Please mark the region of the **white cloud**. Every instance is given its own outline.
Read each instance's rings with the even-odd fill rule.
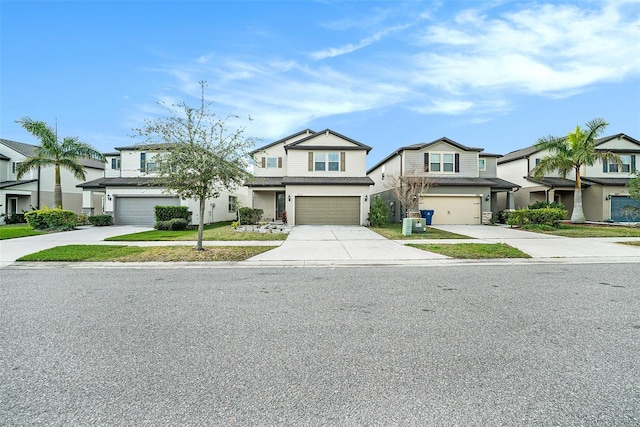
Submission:
[[[555,97],[572,96],[598,84],[615,81],[640,74],[640,58],[637,52],[640,28],[636,2],[514,5],[510,2],[495,2],[480,9],[461,10],[454,16],[441,16],[445,8],[416,14],[416,22],[407,15],[404,25],[389,25],[356,42],[313,52],[310,57],[317,60],[335,58],[329,67],[322,62],[309,61],[309,55],[284,50],[276,56],[257,54],[253,57],[217,54],[214,62],[209,54],[165,70],[176,79],[178,92],[200,98],[199,80],[208,80],[206,97],[215,101],[214,109],[221,115],[232,114],[251,115],[254,119],[250,127],[266,138],[278,138],[304,127],[316,119],[400,105],[418,113],[456,115],[469,122],[481,122],[514,109],[514,97],[524,95]],[[347,54],[368,47],[367,55],[359,55],[356,61]],[[402,36],[382,43],[376,43],[394,32]],[[622,13],[625,7],[634,7],[634,13]],[[343,26],[356,25],[343,22]]]

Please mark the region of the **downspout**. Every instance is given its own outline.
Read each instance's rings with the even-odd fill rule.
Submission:
[[[42,167],[38,166],[38,170],[37,187],[37,196],[36,203],[37,201],[36,209],[39,210],[40,208],[41,187],[41,168]]]
[[[400,184],[402,190],[403,180],[402,181],[403,174],[403,152],[404,151],[400,150],[396,153],[400,156]],[[405,218],[404,214],[406,211],[405,207],[400,203],[399,202],[400,212],[400,217],[401,221]]]

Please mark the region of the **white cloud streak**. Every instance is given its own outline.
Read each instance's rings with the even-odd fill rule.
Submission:
[[[198,80],[208,80],[207,96],[213,98],[220,109],[235,114],[251,114],[255,126],[265,138],[278,138],[304,127],[315,119],[398,106],[423,114],[462,115],[472,122],[485,121],[490,114],[499,115],[514,108],[513,97],[524,96],[567,97],[602,83],[614,82],[640,75],[640,59],[637,48],[640,38],[640,14],[637,1],[607,3],[545,4],[534,3],[504,12],[505,4],[497,3],[496,9],[466,9],[446,18],[435,16],[436,12],[423,13],[430,21],[419,20],[406,25],[389,25],[354,43],[345,42],[341,47],[318,50],[309,55],[286,52],[279,57],[257,56],[253,58],[222,57],[204,53],[193,61],[166,69],[176,80],[178,91],[199,98]],[[356,61],[349,55],[367,46],[369,55],[359,55]],[[397,34],[392,43],[378,43],[392,33]],[[323,60],[333,57],[330,68]]]

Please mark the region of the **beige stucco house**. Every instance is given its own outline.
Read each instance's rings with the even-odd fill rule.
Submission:
[[[54,189],[55,179],[53,166],[43,167],[39,170],[30,171],[23,175],[19,181],[17,177],[17,167],[24,160],[34,155],[37,146],[10,140],[0,139],[0,213],[5,214],[0,219],[1,224],[7,216],[25,212],[46,206],[53,207]],[[75,186],[80,182],[69,170],[61,167],[61,180],[63,208],[81,214],[83,204],[82,199],[82,191]],[[80,162],[84,167],[87,179],[94,179],[103,176],[104,168],[103,162],[81,158]],[[97,198],[93,203],[97,203],[101,200]]]
[[[263,219],[275,221],[281,220],[285,210],[289,225],[312,224],[345,224],[364,225],[368,215],[369,205],[368,201],[369,187],[374,183],[366,174],[366,156],[372,148],[359,142],[328,129],[318,132],[306,129],[256,149],[251,153],[254,159],[253,178],[246,182],[250,207],[263,209]]]
[[[104,212],[113,216],[115,224],[122,225],[153,226],[155,222],[155,205],[170,206],[176,205],[187,206],[192,213],[192,224],[199,224],[199,201],[190,199],[182,199],[171,193],[157,182],[157,164],[155,160],[156,155],[167,150],[168,144],[157,144],[153,145],[140,145],[117,147],[115,152],[105,153],[106,163],[103,177],[79,184],[78,187],[83,189],[83,209],[88,212]],[[221,192],[219,197],[210,199],[206,203],[204,223],[210,223],[235,220],[237,207],[246,204],[246,189],[242,187],[233,192]],[[101,201],[99,205],[95,204],[97,194]]]
[[[397,149],[369,170],[367,174],[374,182],[371,192],[372,197],[381,197],[390,205],[391,222],[401,221],[406,215],[405,210],[393,194],[388,177],[412,176],[419,175],[429,177],[432,185],[428,192],[420,197],[419,210],[433,210],[432,224],[475,224],[488,223],[497,212],[511,206],[514,192],[519,186],[511,182],[498,178],[496,174],[496,160],[499,156],[494,154],[484,153],[482,148],[468,147],[444,137],[431,142],[414,144]],[[498,194],[504,194],[501,205],[498,201]]]
[[[637,168],[637,163],[640,158],[640,141],[627,135],[621,133],[597,139],[596,144],[597,150],[608,151],[620,154],[622,165],[597,162],[592,166],[583,166],[581,173],[583,196],[583,208],[586,220],[591,221],[640,222],[640,201],[631,199],[626,186]],[[550,174],[539,179],[533,177],[532,170],[549,153],[537,150],[534,145],[505,154],[497,160],[498,176],[518,184],[521,188],[515,195],[515,208],[524,208],[538,201],[554,202],[563,204],[571,216],[575,183],[575,173],[563,178],[556,174]]]

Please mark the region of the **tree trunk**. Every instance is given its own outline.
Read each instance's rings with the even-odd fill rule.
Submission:
[[[203,239],[204,217],[205,206],[206,198],[201,196],[199,202],[199,221],[198,230],[197,245],[196,250],[203,251],[203,245],[202,243]]]
[[[581,224],[586,222],[583,210],[582,199],[581,179],[579,169],[576,169],[576,186],[574,190],[574,204],[572,213],[570,223]]]
[[[60,169],[60,165],[56,164],[54,169],[55,173],[54,178],[54,208],[62,209],[62,193],[61,184]]]

